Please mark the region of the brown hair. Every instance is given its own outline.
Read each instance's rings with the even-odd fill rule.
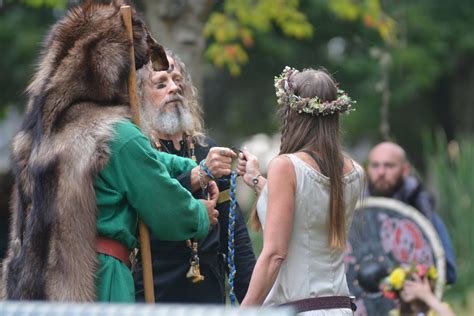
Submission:
[[[399,314],[401,316],[407,316],[424,314],[424,315],[428,313],[430,309],[428,305],[423,301],[420,299],[416,299],[410,302],[406,302],[402,299],[400,299]]]
[[[328,242],[330,248],[343,249],[346,244],[345,210],[343,198],[343,184],[342,180],[343,166],[343,156],[341,151],[339,117],[339,113],[323,116],[319,116],[295,112],[287,105],[280,109],[280,114],[282,122],[281,129],[281,139],[280,154],[293,153],[303,150],[317,151],[326,168],[330,182],[330,198],[328,226],[329,227]],[[319,97],[323,101],[334,101],[337,97],[337,87],[329,74],[322,70],[307,69],[294,75],[290,79],[295,87],[294,91],[295,95],[305,98]],[[253,222],[255,216],[251,216]],[[255,222],[251,225],[255,227]]]

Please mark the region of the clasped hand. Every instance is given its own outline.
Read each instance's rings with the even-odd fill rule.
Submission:
[[[206,166],[212,174],[214,178],[218,179],[224,176],[230,175],[232,166],[232,160],[237,157],[237,154],[229,148],[221,147],[212,147],[209,151],[205,161]]]
[[[249,152],[247,148],[243,148],[242,152],[239,154],[237,167],[237,171],[238,175],[242,176],[243,181],[249,186],[253,187],[252,180],[260,174],[259,167],[259,161],[257,157]]]
[[[201,199],[200,200],[205,206],[207,210],[208,215],[210,224],[213,225],[217,224],[218,220],[219,212],[215,209],[216,207],[219,195],[219,191],[217,185],[214,181],[210,181],[209,184],[209,200]]]

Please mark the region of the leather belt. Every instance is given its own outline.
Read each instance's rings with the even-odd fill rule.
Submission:
[[[226,202],[230,200],[230,189],[226,189],[228,190],[221,191],[219,194],[217,204],[220,204]]]
[[[121,243],[115,240],[104,237],[97,237],[96,248],[97,246],[97,253],[100,253],[111,256],[119,260],[123,263],[128,267],[132,266],[131,265],[130,260],[130,253],[131,253],[127,247]]]
[[[300,313],[315,310],[333,309],[346,308],[355,311],[357,308],[356,304],[354,303],[355,297],[343,296],[325,296],[321,297],[317,297],[299,300],[286,303],[279,306],[291,306],[296,308],[298,313]]]

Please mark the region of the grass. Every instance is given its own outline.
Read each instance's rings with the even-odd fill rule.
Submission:
[[[457,259],[457,270],[458,274],[456,283],[447,290],[445,298],[454,308],[458,315],[474,315],[474,270],[474,231],[472,227],[474,223],[474,206],[473,202],[474,194],[474,136],[468,136],[462,137],[455,141],[448,142],[443,133],[439,132],[433,138],[425,137],[425,158],[428,169],[428,173],[432,180],[438,197],[438,212],[443,219],[450,234]]]

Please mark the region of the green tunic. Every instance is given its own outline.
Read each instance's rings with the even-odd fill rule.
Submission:
[[[197,200],[172,177],[187,172],[196,165],[192,160],[159,152],[150,145],[149,141],[135,125],[128,121],[115,124],[115,135],[110,143],[111,154],[107,165],[99,174],[95,182],[95,189],[98,208],[97,229],[98,235],[116,240],[132,249],[138,246],[136,235],[138,218],[142,219],[154,235],[163,240],[185,240],[191,238],[203,239],[208,232],[209,222],[205,206]],[[99,253],[99,268],[96,275],[97,301],[118,302],[133,302],[135,298],[134,284],[131,272],[122,262],[115,258]]]

